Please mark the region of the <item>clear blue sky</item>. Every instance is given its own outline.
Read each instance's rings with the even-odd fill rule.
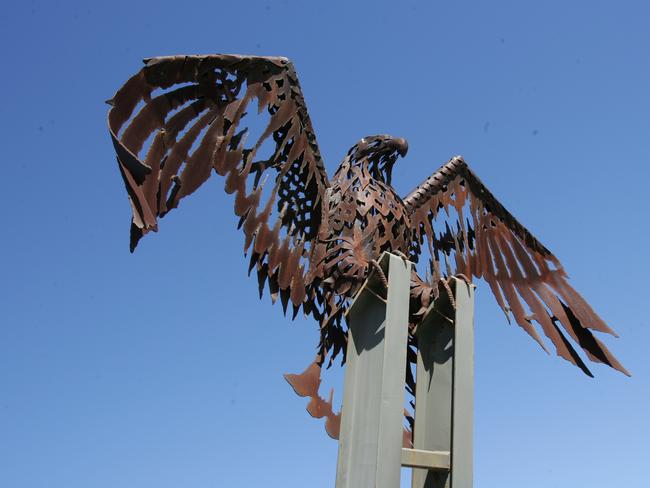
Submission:
[[[592,380],[560,358],[546,356],[517,326],[508,326],[486,286],[479,286],[477,302],[475,473],[476,487],[650,487],[648,403],[650,399],[648,292],[648,191],[650,148],[650,5],[643,1],[339,2],[275,1],[219,2],[49,2],[29,0],[4,4],[0,20],[2,181],[0,283],[0,486],[9,488],[274,487],[333,487],[337,446],[304,411],[305,401],[294,396],[280,374],[302,370],[312,358],[317,335],[314,323],[302,319],[290,324],[268,300],[257,300],[255,280],[248,278],[231,202],[214,179],[162,222],[160,234],[147,236],[134,256],[128,253],[129,208],[105,125],[106,100],[149,56],[217,52],[288,56],[295,61],[328,170],[332,173],[347,149],[361,136],[378,132],[408,137],[411,152],[395,168],[394,186],[404,195],[452,155],[463,154],[491,190],[562,260],[575,285],[622,337],[604,339],[634,376],[630,379],[599,365]]]

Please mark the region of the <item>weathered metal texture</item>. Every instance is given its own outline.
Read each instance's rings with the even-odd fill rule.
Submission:
[[[315,366],[302,378],[297,374],[288,378],[297,391],[311,395],[319,383],[318,370],[329,355],[329,362],[346,349],[346,329],[342,319],[350,300],[384,251],[403,254],[416,263],[424,247],[430,253],[429,278],[422,280],[413,270],[411,286],[411,330],[437,294],[436,280],[460,273],[485,279],[507,316],[511,311],[517,323],[546,349],[532,323],[538,322],[560,355],[591,375],[569,338],[593,360],[628,373],[588,329],[614,333],[567,282],[567,277],[557,258],[542,245],[494,198],[461,158],[455,158],[439,169],[404,200],[390,186],[392,169],[397,157],[406,155],[406,140],[387,136],[366,137],[352,147],[329,182],[294,67],[286,58],[224,55],[159,57],[146,60],[144,68],[126,82],[110,101],[109,128],[132,207],[131,250],[145,233],[158,228],[158,219],[177,206],[181,200],[199,188],[214,172],[224,177],[224,190],[234,196],[234,210],[244,235],[244,248],[250,255],[250,271],[257,270],[260,295],[267,285],[274,301],[279,297],[285,310],[291,301],[294,317],[300,310],[318,320],[321,335]],[[251,118],[264,125],[261,135],[247,145],[246,138]],[[411,336],[408,361],[415,362],[415,342]],[[331,419],[333,415],[323,406],[312,409]],[[433,224],[446,226],[444,231],[437,234]],[[409,391],[413,391],[414,378],[408,377]],[[310,384],[308,388],[295,388],[301,382]],[[269,156],[260,155],[269,146]]]
[[[133,209],[131,244],[132,251],[142,236],[150,230],[157,230],[157,219],[176,207],[181,199],[197,190],[214,171],[225,178],[225,191],[234,195],[235,211],[245,235],[245,250],[252,248],[252,263],[261,273],[261,286],[267,277],[275,297],[279,289],[297,307],[307,300],[302,257],[309,254],[309,247],[319,227],[321,196],[329,185],[293,67],[286,59],[237,56],[177,56],[147,60],[144,68],[124,85],[109,102],[113,107],[109,113],[109,127]],[[255,109],[267,111],[271,114],[267,128],[251,147],[245,147],[246,128],[239,127],[246,111]],[[260,202],[263,184],[260,179],[272,167],[275,178],[268,202]],[[255,156],[262,144],[271,137],[275,144],[274,156],[269,161],[256,161]],[[278,209],[276,222],[269,222],[270,214]],[[142,156],[145,142],[151,138],[150,145]],[[281,227],[287,232],[284,238],[280,237]]]
[[[319,394],[319,390],[321,382],[321,366],[318,361],[313,361],[302,374],[284,374],[285,378],[299,396],[311,398],[306,409],[313,418],[325,418],[325,428],[328,435],[334,439],[339,439],[340,434],[341,416],[341,412],[334,414],[333,407],[333,388],[330,392],[329,400],[323,399]]]
[[[567,281],[567,275],[558,259],[505,209],[470,169],[462,158],[454,157],[403,200],[411,218],[413,232],[412,255],[418,256],[425,239],[433,258],[431,267],[434,280],[446,274],[441,268],[441,260],[446,264],[446,272],[482,278],[488,283],[499,305],[508,317],[511,311],[516,322],[548,352],[532,322],[539,322],[544,333],[552,342],[558,355],[581,368],[588,376],[592,374],[560,327],[584,350],[591,361],[604,363],[628,375],[625,369],[589,329],[616,335]],[[447,226],[445,234],[436,236],[432,226],[442,208],[447,219],[451,211],[457,214],[457,228],[452,230]],[[450,262],[452,255],[454,261],[452,271]]]

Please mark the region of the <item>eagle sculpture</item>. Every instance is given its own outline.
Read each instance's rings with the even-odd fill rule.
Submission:
[[[145,60],[145,66],[119,89],[109,102],[108,125],[133,212],[131,228],[131,251],[145,233],[158,230],[158,221],[215,173],[223,177],[226,192],[234,197],[234,210],[244,235],[244,251],[250,255],[249,270],[257,273],[260,297],[267,286],[273,300],[280,299],[285,311],[291,305],[293,317],[301,310],[319,322],[320,339],[314,363],[301,375],[286,375],[296,392],[311,399],[308,409],[315,417],[327,417],[327,432],[337,438],[339,422],[330,402],[318,396],[321,366],[346,350],[347,333],[343,318],[349,302],[386,250],[416,263],[424,256],[428,262],[424,280],[413,270],[411,285],[410,328],[415,329],[419,316],[437,296],[440,284],[453,275],[485,279],[502,310],[547,351],[538,329],[550,340],[557,354],[592,376],[577,350],[581,349],[591,361],[603,363],[624,373],[629,374],[591,331],[614,333],[569,283],[560,261],[505,209],[459,156],[448,161],[406,197],[400,197],[391,186],[392,169],[398,157],[407,155],[407,141],[386,135],[365,137],[352,146],[330,180],[327,175],[294,66],[287,58],[228,55],[158,57]],[[414,333],[409,340],[409,361],[415,361],[417,341]],[[407,389],[412,392],[415,380],[407,367]],[[259,127],[258,135],[251,138],[252,127]]]

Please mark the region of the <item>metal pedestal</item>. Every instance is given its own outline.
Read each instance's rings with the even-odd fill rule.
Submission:
[[[457,307],[452,307],[444,291],[426,313],[418,331],[419,352],[418,357],[414,449],[403,448],[404,395],[411,263],[385,252],[379,262],[389,280],[387,291],[376,272],[372,273],[357,295],[348,312],[349,331],[336,483],[336,488],[396,488],[400,486],[401,466],[413,467],[412,488],[472,488],[473,340],[473,286],[454,278],[452,285]]]

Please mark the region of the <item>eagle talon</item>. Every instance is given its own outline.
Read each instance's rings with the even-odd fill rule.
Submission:
[[[383,270],[377,261],[373,259],[370,263],[376,270],[386,290],[388,289],[388,281],[386,276]]]
[[[449,284],[450,280],[451,282],[452,277],[448,277],[446,278],[442,278],[441,277],[440,282],[443,286],[446,292],[449,299],[451,305],[454,310],[456,310],[456,304],[452,289],[451,288]]]
[[[452,306],[455,311],[457,309],[456,304],[452,289],[451,288],[450,283],[453,278],[459,279],[463,281],[468,285],[472,284],[471,280],[463,273],[458,273],[452,276],[448,276],[447,278],[442,278],[438,281],[441,283],[445,290]]]
[[[392,251],[391,252],[391,253],[401,258],[403,261],[405,265],[409,262],[409,259],[402,251],[396,250]]]
[[[462,273],[458,273],[454,275],[454,277],[463,280],[466,284],[470,285],[472,284],[471,280],[464,274]]]

